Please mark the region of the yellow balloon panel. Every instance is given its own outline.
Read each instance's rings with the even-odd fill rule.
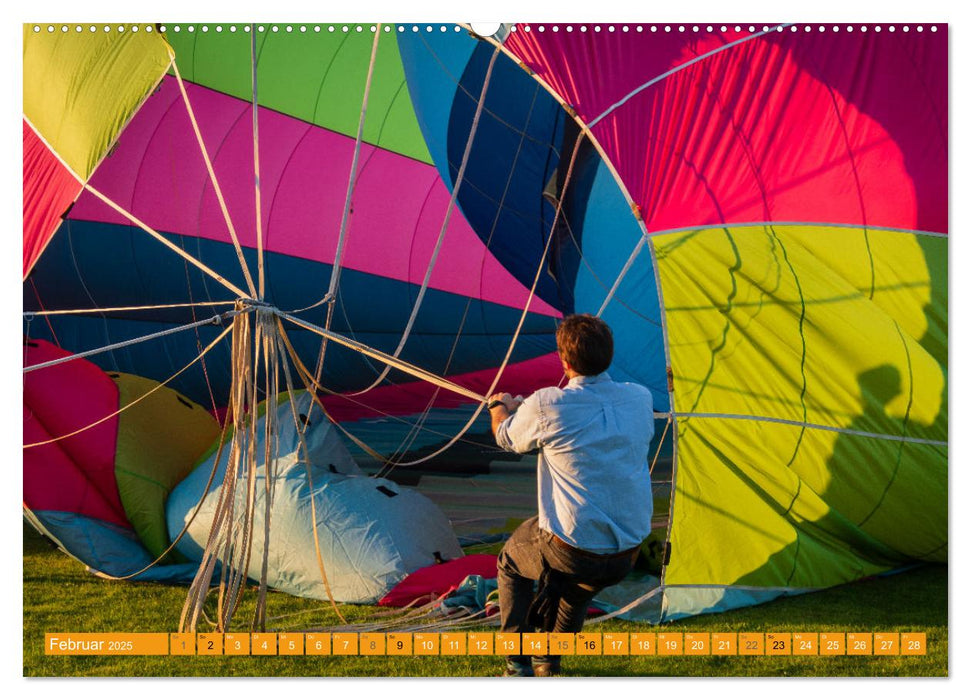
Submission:
[[[803,430],[799,426],[736,419],[692,417],[679,421],[678,462],[671,534],[672,556],[664,577],[666,585],[705,583],[786,588],[810,588],[830,586],[889,569],[913,559],[945,561],[947,545],[947,455],[944,446],[889,440],[819,429],[804,431],[796,457],[788,466],[789,446]]]
[[[746,226],[670,234],[654,238],[667,318],[676,410],[681,413],[738,414],[935,440],[947,440],[946,367],[921,343],[928,331],[940,332],[939,317],[946,317],[946,298],[933,290],[941,285],[941,272],[927,266],[941,261],[926,253],[913,234],[832,227]],[[860,262],[860,249],[868,247],[873,270]],[[798,434],[791,449],[798,450]]]
[[[118,25],[96,25],[70,25],[62,32],[62,25],[53,25],[54,31],[48,31],[48,25],[26,24],[24,28],[24,76],[23,87],[24,115],[58,156],[82,179],[87,179],[151,89],[161,79],[169,64],[169,47],[157,31],[148,31],[144,25],[134,32],[130,25],[120,31]]]

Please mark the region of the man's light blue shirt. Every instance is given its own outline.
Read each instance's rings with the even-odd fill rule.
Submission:
[[[654,433],[653,402],[649,390],[637,384],[614,382],[605,371],[599,375],[574,377],[564,388],[552,387],[541,389],[527,398],[514,414],[501,423],[496,432],[496,442],[503,449],[520,453],[540,449],[538,460],[539,527],[580,549],[601,554],[623,551],[638,546],[649,533],[653,507],[648,458],[650,442]]]

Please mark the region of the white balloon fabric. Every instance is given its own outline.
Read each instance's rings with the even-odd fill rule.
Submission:
[[[463,554],[450,523],[442,511],[426,497],[386,479],[364,476],[335,430],[318,409],[311,412],[312,397],[304,392],[296,397],[298,415],[302,424],[309,415],[304,436],[310,464],[303,460],[293,410],[286,400],[277,407],[279,454],[275,478],[271,485],[270,531],[267,584],[272,588],[304,597],[328,599],[320,572],[314,543],[313,516],[314,509],[320,550],[333,597],[339,602],[375,603],[411,572],[439,561],[457,558]],[[224,450],[210,492],[202,497],[216,458],[214,453],[173,490],[165,507],[170,537],[177,536],[201,500],[200,511],[177,547],[190,561],[200,561],[220,495],[228,461],[228,449]],[[256,475],[252,553],[247,574],[258,581],[262,569],[265,502],[265,464],[259,463]],[[241,518],[247,490],[243,479],[238,485],[234,512]],[[256,455],[263,455],[264,417],[257,426]]]

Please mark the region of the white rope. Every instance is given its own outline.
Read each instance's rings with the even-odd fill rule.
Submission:
[[[99,577],[111,580],[127,580],[139,575],[157,565],[174,550],[195,519],[201,508],[203,502],[211,487],[216,470],[214,466],[203,492],[190,517],[181,530],[164,551],[153,561],[138,571],[122,576],[114,576],[101,571],[95,572]],[[229,333],[232,328],[227,328],[196,358],[184,368],[171,377],[110,416],[100,420],[82,430],[92,427],[136,404],[171,381],[193,364],[198,361]],[[59,544],[63,550],[76,559],[52,534],[48,533],[28,507],[24,505],[24,513],[30,513],[30,522],[47,536]],[[218,464],[220,454],[224,445],[221,437],[215,464]],[[71,436],[66,435],[55,439],[62,439]],[[36,445],[24,445],[25,449]],[[76,431],[70,435],[76,434],[81,431]],[[223,438],[225,434],[225,425],[223,431]],[[80,563],[87,565],[84,561]]]
[[[644,83],[636,88],[612,105],[586,125],[591,129],[600,121],[638,94],[652,85],[696,63],[735,46],[786,27],[792,23],[786,23],[775,26],[768,30],[749,35],[740,39],[721,46],[696,57]]]
[[[239,297],[247,297],[256,295],[248,295],[240,289],[200,261],[189,254],[163,236],[89,184],[85,183],[83,188],[86,190],[171,250],[217,281]]]
[[[280,352],[291,411],[300,444],[300,448],[303,452],[308,484],[308,492],[310,496],[310,512],[313,538],[316,558],[323,585],[333,610],[342,622],[347,622],[338,608],[329,583],[320,547],[317,519],[315,491],[309,453],[305,438],[306,426],[299,421],[295,400],[293,383],[285,352]],[[287,344],[278,324],[281,333],[276,336],[281,350],[287,350]],[[318,402],[314,393],[308,392],[314,399],[314,403]]]
[[[609,620],[633,609],[662,592],[664,588],[663,583],[654,588],[620,608],[616,610],[600,616],[591,619],[586,622],[589,624],[595,624]]]
[[[456,435],[443,446],[430,454],[413,461],[398,463],[398,466],[414,466],[430,460],[444,452],[457,442],[473,425],[486,404],[486,398],[494,392],[508,363],[517,342],[527,316],[546,262],[559,218],[562,210],[563,194],[566,190],[572,178],[573,170],[583,137],[582,133],[577,139],[573,150],[561,192],[561,196],[558,200],[553,219],[544,249],[518,323],[504,358],[488,390],[472,416]]]
[[[77,315],[91,313],[106,313],[138,311],[204,307],[209,306],[232,305],[236,303],[233,299],[225,301],[197,302],[178,304],[137,306],[92,308],[65,310],[52,310],[26,311],[22,313],[25,319],[36,316]]]
[[[601,317],[618,289],[622,281],[626,276],[641,251],[649,239],[645,236],[641,236],[609,291],[596,314],[596,317]]]
[[[337,288],[342,268],[342,261],[353,196],[358,176],[357,171],[370,92],[377,55],[378,44],[381,33],[381,25],[378,23],[373,39],[369,64],[365,84],[348,183],[339,231],[337,246],[327,291],[324,297],[308,307],[294,311],[294,313],[310,310],[324,303],[332,303],[336,297]],[[325,328],[330,328],[329,321]]]
[[[251,25],[251,50],[252,84],[253,138],[255,197],[255,219],[257,242],[259,299],[263,299],[265,291],[264,251],[261,207],[260,168],[259,151],[258,110],[257,86],[256,26]]]
[[[318,383],[308,369],[304,366],[288,338],[285,330],[281,328],[281,337],[286,345],[289,355],[298,371],[308,392],[320,391],[336,398],[342,399],[392,421],[400,423],[413,429],[417,425],[401,417],[373,407],[345,394],[338,393]],[[329,421],[357,445],[370,455],[379,461],[386,463],[386,459],[353,435],[339,422],[333,419],[322,402],[313,405],[321,407]],[[494,444],[486,444],[471,440],[462,440],[468,444],[485,449],[496,449]],[[426,433],[449,439],[452,435],[428,428],[423,428]]]
[[[771,423],[803,428],[826,431],[867,438],[907,443],[946,447],[950,445],[948,441],[872,432],[813,423],[775,417],[742,414],[688,412],[678,412],[673,415],[678,418],[690,418],[750,421],[765,423]]]
[[[454,383],[435,374],[361,343],[331,331],[322,328],[284,312],[279,312],[279,316],[298,326],[322,336],[345,347],[349,348],[417,378],[479,402],[485,402],[485,397],[471,390]]]
[[[250,292],[248,296],[256,298],[257,292],[250,273],[230,215],[206,148],[183,81],[176,61],[171,64],[192,126],[216,196],[238,257],[243,274]],[[245,293],[238,296],[247,296]]]
[[[233,310],[205,320],[192,323],[140,337],[90,350],[23,368],[24,373],[42,369],[105,352],[111,351],[159,338],[205,325],[215,325],[244,311]]]
[[[195,631],[209,590],[215,567],[219,560],[216,553],[222,539],[228,544],[232,539],[232,533],[227,533],[227,523],[233,523],[236,481],[239,471],[241,434],[245,428],[243,415],[245,406],[243,385],[245,381],[247,369],[245,365],[246,354],[243,350],[248,339],[248,316],[237,316],[232,327],[232,365],[234,374],[229,405],[231,418],[233,422],[233,434],[229,446],[229,454],[221,488],[214,510],[209,532],[196,575],[189,588],[179,623],[179,631]],[[221,570],[217,630],[222,625],[222,611],[226,581],[232,560],[224,555]],[[223,446],[221,442],[217,458],[217,465]]]
[[[436,244],[426,269],[423,280],[402,336],[392,356],[398,359],[409,338],[428,288],[444,239],[463,181],[475,136],[478,128],[494,66],[501,51],[497,48],[493,53],[487,68],[476,109],[459,168]],[[382,372],[368,387],[353,393],[357,395],[365,393],[373,389],[385,379],[392,366],[388,365]]]
[[[263,346],[266,411],[264,415],[264,438],[263,463],[264,467],[263,492],[264,503],[263,524],[263,544],[257,598],[251,628],[265,632],[266,616],[272,510],[276,482],[278,475],[278,456],[280,451],[277,409],[276,401],[280,394],[279,371],[278,340],[275,336],[276,323],[272,316],[265,313],[258,314],[258,321],[261,326]]]
[[[694,232],[712,229],[717,230],[747,228],[770,227],[776,229],[788,227],[810,227],[828,229],[849,229],[858,231],[896,233],[941,238],[948,238],[948,233],[937,232],[901,227],[882,226],[869,224],[865,225],[819,220],[815,221],[754,221],[714,222],[698,225],[656,230],[645,234],[652,238],[678,233]],[[814,235],[825,235],[824,231],[814,231]]]
[[[39,442],[22,445],[23,449],[27,449],[42,446],[72,437],[96,426],[122,413],[162,388],[189,369],[193,365],[204,357],[210,351],[230,332],[231,328],[226,328],[194,359],[163,382],[159,383],[143,395],[96,421],[70,433]]]

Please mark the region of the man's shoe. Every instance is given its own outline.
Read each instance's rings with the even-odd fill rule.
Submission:
[[[551,661],[533,661],[532,666],[533,675],[537,677],[549,677],[561,675],[561,665],[559,660],[553,660]]]
[[[503,676],[508,677],[531,677],[535,676],[533,667],[528,663],[523,663],[507,659]]]

